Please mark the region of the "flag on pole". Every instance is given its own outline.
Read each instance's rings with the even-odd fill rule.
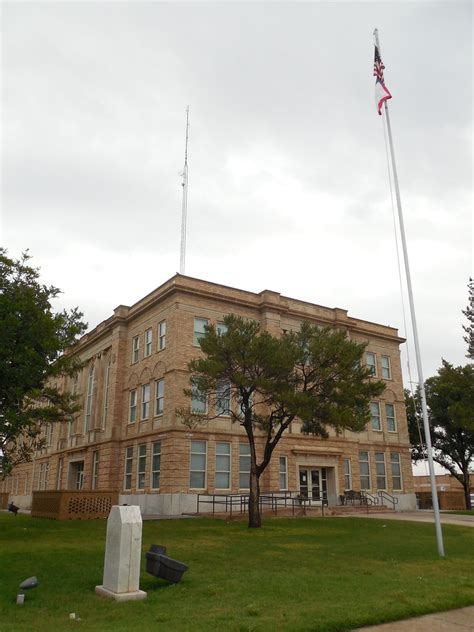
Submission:
[[[393,97],[387,88],[384,81],[383,71],[385,67],[381,59],[377,45],[375,45],[374,66],[373,74],[376,78],[375,89],[375,96],[378,114],[381,115],[382,113],[381,109],[385,101]]]

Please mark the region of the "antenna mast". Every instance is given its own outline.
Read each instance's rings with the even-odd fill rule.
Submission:
[[[185,274],[186,237],[187,211],[188,176],[188,148],[189,126],[189,106],[186,107],[186,125],[185,148],[185,155],[184,168],[182,174],[182,186],[183,188],[182,205],[181,241],[180,262],[180,274]]]

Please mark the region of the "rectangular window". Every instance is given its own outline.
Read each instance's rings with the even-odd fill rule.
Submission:
[[[135,336],[132,340],[132,363],[134,363],[138,362],[139,358],[139,349],[140,341],[139,336]]]
[[[62,479],[63,465],[64,459],[62,458],[61,457],[58,461],[57,477],[56,482],[56,489],[59,490],[61,489]],[[25,494],[26,492],[26,483],[25,485]]]
[[[231,386],[229,381],[221,380],[217,382],[216,401],[216,414],[222,416],[230,416],[230,396]]]
[[[382,378],[387,379],[391,379],[391,374],[390,357],[382,354],[381,359],[381,364]]]
[[[279,486],[280,490],[288,490],[288,483],[287,460],[287,456],[280,456],[279,461]]]
[[[396,432],[396,428],[395,411],[394,404],[388,403],[386,403],[385,406],[387,426],[388,431],[391,432]]]
[[[156,395],[155,406],[155,415],[162,415],[164,410],[164,399],[165,385],[165,381],[166,380],[162,379],[155,382]]]
[[[108,402],[109,392],[110,372],[111,364],[110,359],[105,371],[104,393],[103,398],[103,407],[102,424],[102,428],[105,428],[108,412]]]
[[[50,423],[46,425],[46,446],[49,447],[52,445],[53,433],[53,425],[54,424]]]
[[[215,487],[219,489],[230,489],[231,471],[231,454],[230,443],[224,442],[216,442],[216,454],[215,477]]]
[[[370,474],[369,456],[367,451],[360,451],[359,454],[360,480],[360,484],[361,490],[370,490],[371,487]]]
[[[217,322],[216,329],[217,335],[221,336],[226,334],[228,330],[227,325],[223,322]]]
[[[129,423],[134,423],[136,420],[137,397],[137,392],[136,390],[132,390],[131,392],[130,390],[129,403]]]
[[[85,406],[84,429],[84,433],[88,431],[91,427],[92,404],[93,400],[94,378],[94,366],[92,365],[89,370],[88,377],[87,385],[86,402]]]
[[[205,489],[206,485],[206,474],[207,452],[207,441],[191,441],[190,479],[190,488],[197,489]]]
[[[157,490],[160,486],[160,481],[161,459],[161,442],[159,441],[154,443],[153,443],[152,466],[152,488]]]
[[[144,357],[147,357],[151,355],[152,351],[152,344],[153,332],[152,328],[150,328],[145,331],[145,342]]]
[[[375,353],[371,352],[366,352],[366,362],[367,366],[370,371],[371,375],[375,376],[377,375],[376,362],[376,357]]]
[[[94,451],[93,454],[92,478],[92,489],[96,491],[98,484],[99,461],[99,451]]]
[[[381,428],[380,409],[380,405],[379,402],[370,402],[371,419],[372,429],[379,431],[383,428]]]
[[[207,413],[207,397],[200,392],[196,384],[192,383],[192,394],[191,411],[194,413],[203,414]]]
[[[392,486],[393,490],[402,490],[401,466],[400,459],[400,453],[391,453],[391,460],[392,482]]]
[[[158,328],[158,350],[162,350],[165,349],[166,345],[166,321],[164,320],[159,323]]]
[[[193,343],[195,346],[199,346],[199,342],[205,334],[205,330],[208,325],[208,319],[198,318],[194,318],[194,330]]]
[[[239,489],[249,489],[250,487],[251,456],[250,455],[250,445],[241,443],[239,446]]]
[[[132,484],[133,457],[133,446],[131,446],[126,448],[125,453],[125,465],[124,488],[126,490],[131,490]]]
[[[350,459],[344,459],[343,461],[344,475],[344,490],[352,490],[351,470],[351,466]]]
[[[376,474],[377,490],[386,490],[386,477],[385,458],[385,454],[382,452],[376,452],[375,455],[376,470]]]
[[[141,420],[145,420],[149,418],[150,408],[151,389],[150,384],[146,384],[142,386],[142,403],[141,410],[142,414],[141,416]]]
[[[146,444],[140,444],[138,448],[137,476],[137,489],[144,489],[145,487],[146,468],[147,448]]]

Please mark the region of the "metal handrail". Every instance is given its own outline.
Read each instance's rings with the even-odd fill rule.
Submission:
[[[398,504],[399,500],[398,498],[394,496],[383,490],[378,491],[378,497],[379,495],[381,501],[381,505],[384,506],[384,501],[387,501],[393,505],[393,509],[395,510],[395,505]]]
[[[214,515],[216,511],[216,507],[223,507],[224,511],[232,517],[233,511],[237,510],[241,514],[248,512],[249,494],[197,494],[197,513],[199,514],[201,510],[201,505],[212,505],[212,514]],[[278,514],[278,508],[291,508],[292,515],[296,515],[294,510],[311,506],[312,499],[304,497],[299,492],[295,492],[288,490],[275,492],[266,492],[260,495],[259,500],[260,508],[266,507],[270,507],[272,512]],[[327,496],[323,494],[321,499],[322,515],[324,515],[324,506],[328,506]]]

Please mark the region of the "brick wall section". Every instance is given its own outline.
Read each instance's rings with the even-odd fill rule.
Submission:
[[[279,335],[285,330],[298,329],[304,319],[320,325],[343,328],[353,340],[368,342],[368,350],[376,354],[378,375],[381,375],[380,355],[389,355],[391,363],[391,378],[386,380],[388,388],[381,397],[382,431],[377,432],[369,428],[358,434],[345,431],[339,438],[332,432],[328,441],[301,434],[299,422],[295,422],[275,450],[271,464],[260,481],[263,490],[279,489],[279,456],[287,456],[288,488],[298,490],[300,467],[332,467],[337,492],[344,490],[343,459],[351,459],[352,488],[359,489],[359,450],[369,451],[373,487],[375,483],[375,452],[385,452],[388,491],[392,491],[390,452],[401,454],[403,492],[414,492],[405,412],[399,346],[403,342],[396,329],[350,317],[345,309],[326,307],[282,296],[276,292],[266,290],[258,294],[177,275],[130,307],[118,306],[111,317],[86,334],[70,353],[76,353],[86,364],[79,378],[79,391],[83,409],[77,416],[70,433],[66,423],[55,426],[51,445],[31,463],[17,467],[7,481],[0,483],[0,493],[18,484],[19,493],[23,493],[27,476],[30,490],[39,484],[38,470],[41,463],[50,462],[47,489],[55,489],[59,459],[64,459],[60,487],[71,488],[70,463],[82,460],[84,464],[84,489],[91,489],[93,451],[99,451],[98,490],[123,490],[126,446],[134,446],[131,493],[156,493],[151,487],[151,451],[153,442],[160,440],[162,447],[160,493],[189,492],[190,445],[192,440],[207,440],[207,491],[214,492],[215,458],[215,441],[231,442],[231,492],[239,492],[239,442],[246,442],[243,430],[226,419],[213,421],[191,434],[182,426],[175,413],[176,408],[190,404],[182,389],[189,386],[188,362],[202,352],[193,343],[194,317],[206,318],[214,325],[230,313],[257,320],[272,334]],[[88,371],[92,363],[95,368],[90,431],[84,433],[84,407],[86,403]],[[147,444],[147,471],[145,488],[137,492],[137,449],[141,443]],[[155,381],[163,378],[165,382],[165,407],[162,415],[155,416]],[[151,388],[150,417],[141,422],[141,388],[148,382]],[[384,411],[384,402],[394,403],[396,413],[396,432],[388,432]],[[137,420],[129,424],[129,394],[131,389],[137,389]],[[158,323],[166,320],[166,348],[158,351]],[[153,330],[152,353],[144,358],[145,330]],[[132,363],[132,338],[140,336],[139,362]],[[104,423],[105,373],[110,362],[107,416]],[[68,379],[62,386],[70,390],[73,383]]]

